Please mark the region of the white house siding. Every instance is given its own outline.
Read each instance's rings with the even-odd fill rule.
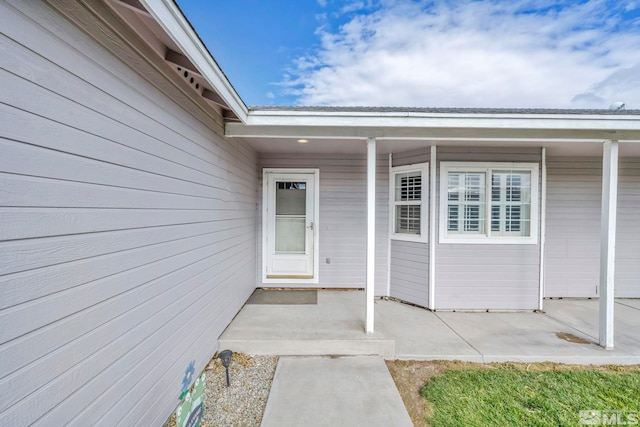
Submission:
[[[391,240],[390,283],[390,296],[405,301],[425,307],[429,304],[428,272],[429,262],[428,264],[429,249],[427,244],[419,242],[413,242],[397,240]]]
[[[44,425],[161,425],[177,404],[185,369],[193,359],[198,373],[217,349],[217,338],[256,286],[255,270],[245,268],[255,262],[256,156],[250,149],[223,138],[220,119],[198,99],[190,97],[186,83],[170,81],[159,73],[165,63],[151,65],[135,52],[148,52],[139,40],[128,34],[126,42],[76,4],[72,16],[95,32],[89,36],[40,1],[0,2],[0,121],[0,426]],[[95,11],[116,26],[120,25],[98,2]],[[135,71],[116,57],[136,58]]]
[[[545,256],[545,297],[594,297],[598,295],[600,251],[602,159],[598,157],[549,157],[547,161],[548,180],[547,189],[547,232]],[[640,227],[638,223],[638,207],[640,203],[640,158],[621,158],[619,165],[618,205],[616,247],[616,274],[615,295],[619,297],[640,297]]]
[[[640,298],[640,158],[621,158],[619,164],[617,232],[615,280],[615,296],[625,298]]]
[[[259,161],[260,169],[265,168],[318,168],[320,181],[319,198],[319,283],[311,285],[297,284],[272,284],[262,285],[261,261],[258,266],[258,286],[273,287],[299,287],[304,286],[328,288],[364,288],[366,280],[366,256],[367,220],[366,187],[367,189],[365,141],[362,145],[363,155],[321,154],[262,154]],[[380,155],[377,160],[376,181],[376,255],[375,294],[379,296],[387,296],[388,210],[388,163],[387,156]],[[261,260],[261,244],[258,244],[258,260]],[[261,223],[259,223],[258,236],[262,236]],[[263,207],[260,200],[260,212]],[[313,147],[311,142],[309,148]]]
[[[600,225],[602,159],[594,157],[547,157],[547,206],[545,260],[545,297],[596,297],[599,278]]]
[[[390,296],[405,301],[425,307],[429,306],[429,244],[422,242],[412,242],[392,239],[390,245]],[[429,162],[430,149],[399,153],[393,153],[393,167]],[[429,197],[429,186],[425,183],[424,192],[424,197]]]
[[[437,242],[435,253],[435,309],[497,309],[534,309],[538,307],[539,289],[539,272],[540,248],[539,244],[441,244]],[[498,162],[541,162],[541,148],[491,147],[448,147],[444,146],[437,149],[438,170],[436,176],[440,177],[439,166],[441,161]],[[436,188],[440,191],[439,181]]]

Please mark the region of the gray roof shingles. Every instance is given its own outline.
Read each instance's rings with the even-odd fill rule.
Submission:
[[[248,111],[288,111],[311,112],[337,112],[370,113],[425,113],[448,114],[491,114],[554,115],[614,115],[618,116],[635,115],[640,115],[640,110],[585,109],[555,109],[533,108],[451,108],[429,107],[425,108],[419,107],[346,107],[324,106],[250,106]]]

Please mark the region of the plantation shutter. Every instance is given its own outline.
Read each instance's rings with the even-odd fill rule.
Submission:
[[[394,230],[396,234],[405,234],[420,235],[421,229],[422,179],[422,175],[420,171],[413,171],[409,172],[395,173],[395,194],[394,198],[395,210],[395,221]]]

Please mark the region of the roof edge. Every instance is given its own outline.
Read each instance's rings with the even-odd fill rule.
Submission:
[[[435,114],[488,115],[562,115],[585,116],[640,116],[640,110],[583,109],[562,109],[540,108],[498,108],[484,107],[480,108],[466,107],[382,107],[348,106],[344,107],[336,106],[248,106],[249,114],[275,113],[281,115],[292,113],[353,113],[358,115],[382,113],[395,113],[400,115],[404,114],[419,113]]]
[[[190,23],[177,4],[172,0],[139,0],[140,2],[173,41],[199,70],[204,78],[212,85],[227,104],[241,121],[246,122],[249,110],[224,73],[197,34]]]

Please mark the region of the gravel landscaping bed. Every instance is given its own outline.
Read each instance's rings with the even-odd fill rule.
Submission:
[[[230,365],[230,388],[226,386],[225,370],[220,360],[214,357],[205,369],[206,374],[205,391],[205,409],[202,421],[202,427],[256,427],[260,425],[278,360],[278,356],[250,356],[240,353],[234,353]],[[167,426],[175,427],[175,417],[173,414]]]

